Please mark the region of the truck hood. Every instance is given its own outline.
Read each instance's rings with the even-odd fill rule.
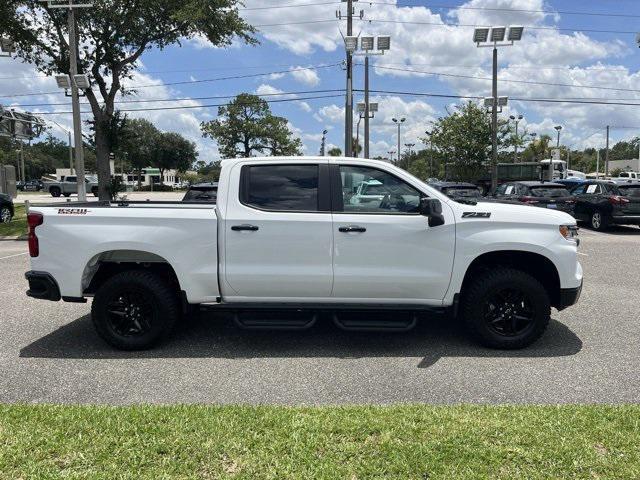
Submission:
[[[536,206],[507,204],[481,201],[474,205],[461,204],[452,200],[448,202],[456,214],[456,221],[485,219],[497,222],[530,223],[539,225],[543,224],[550,225],[575,225],[576,221],[572,216],[566,213]]]

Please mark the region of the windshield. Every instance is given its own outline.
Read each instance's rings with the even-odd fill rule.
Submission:
[[[635,184],[637,185],[622,185],[618,186],[620,193],[625,196],[640,197],[640,184]]]
[[[566,188],[558,186],[559,187],[547,186],[539,186],[537,187],[531,187],[531,192],[532,196],[539,197],[551,197],[553,198],[570,196],[569,192]]]
[[[469,187],[443,187],[443,193],[450,197],[476,198],[480,198],[481,196],[480,192],[477,188]]]

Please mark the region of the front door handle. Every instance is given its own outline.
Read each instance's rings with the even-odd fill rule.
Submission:
[[[243,225],[235,225],[231,227],[231,230],[236,231],[255,231],[259,230],[259,227],[255,225],[245,224],[241,224]]]
[[[358,232],[363,233],[361,232],[366,232],[366,228],[364,227],[359,226],[355,225],[348,225],[350,226],[345,226],[339,227],[339,231],[342,232],[348,233],[349,232]]]

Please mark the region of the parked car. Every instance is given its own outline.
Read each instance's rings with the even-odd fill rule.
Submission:
[[[32,180],[28,180],[25,182],[17,182],[16,186],[18,190],[23,191],[38,191],[43,190],[44,186],[43,182],[39,180],[34,179]]]
[[[4,193],[0,193],[0,223],[9,223],[12,219],[14,215],[14,205],[12,200],[10,196]]]
[[[591,180],[574,188],[571,192],[576,201],[574,215],[577,220],[587,222],[595,230],[604,230],[612,224],[625,224],[640,225],[640,183],[617,184],[613,181],[603,180]]]
[[[552,182],[530,181],[521,181],[519,182],[509,182],[498,186],[494,195],[497,200],[515,200],[533,206],[562,211],[573,215],[575,203],[575,199],[563,184]]]
[[[451,198],[455,200],[464,200],[479,201],[484,199],[481,192],[480,188],[471,183],[463,182],[452,182],[436,181],[434,182],[430,182],[429,185]]]
[[[63,180],[59,182],[46,182],[45,187],[53,197],[60,197],[61,194],[67,197],[73,194],[77,194],[77,177],[70,175],[63,178]],[[91,193],[97,197],[98,195],[98,182],[96,177],[92,176],[86,176],[85,179],[87,193]]]
[[[182,200],[185,202],[199,202],[216,203],[217,199],[218,182],[207,182],[192,185],[189,187]]]
[[[586,182],[588,180],[580,178],[573,177],[571,178],[556,180],[554,180],[554,183],[562,184],[563,185],[570,191],[577,186],[582,184]]]
[[[168,336],[185,311],[198,307],[214,312],[229,311],[243,328],[309,328],[319,317],[318,312],[328,312],[336,324],[347,330],[407,330],[415,325],[420,311],[446,310],[463,319],[471,335],[482,344],[496,348],[523,348],[538,339],[548,326],[552,306],[560,310],[577,302],[582,286],[582,270],[579,261],[576,220],[566,213],[498,203],[460,204],[403,170],[383,161],[331,157],[268,157],[225,160],[222,164],[217,205],[156,202],[87,203],[61,208],[57,206],[32,206],[28,216],[31,269],[27,274],[30,297],[80,303],[92,296],[92,320],[100,336],[114,347],[128,350],[147,348]],[[384,200],[366,205],[349,203],[346,194],[363,181],[373,181]],[[353,311],[370,313],[356,318]]]

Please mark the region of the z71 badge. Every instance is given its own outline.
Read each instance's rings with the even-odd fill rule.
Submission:
[[[491,212],[463,212],[462,217],[463,218],[488,218],[491,216]]]
[[[88,209],[84,208],[59,208],[58,210],[58,214],[61,215],[85,215],[88,213]]]

